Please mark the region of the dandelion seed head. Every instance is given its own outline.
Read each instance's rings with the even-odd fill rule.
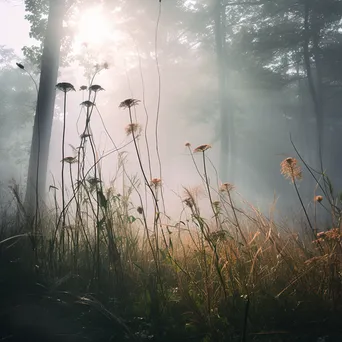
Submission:
[[[283,160],[280,165],[281,167],[281,173],[286,179],[290,179],[293,183],[296,180],[301,180],[302,178],[302,171],[300,166],[295,158],[290,157]]]

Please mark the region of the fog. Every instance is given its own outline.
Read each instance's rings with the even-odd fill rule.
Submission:
[[[296,47],[279,49],[276,57],[261,44],[253,52],[252,42],[259,39],[248,29],[254,25],[246,20],[253,15],[244,8],[233,8],[227,11],[226,20],[237,25],[225,24],[227,39],[222,57],[215,47],[215,28],[209,12],[215,1],[141,1],[120,2],[106,10],[89,2],[73,9],[64,23],[65,33],[72,32],[70,41],[62,43],[61,62],[57,82],[70,82],[76,90],[67,93],[65,157],[75,156],[74,148],[78,147],[85,123],[85,109],[80,104],[87,99],[88,92],[79,90],[82,85],[88,86],[98,64],[108,63],[108,67],[100,71],[92,81],[105,89],[97,93],[96,106],[92,113],[91,129],[99,158],[105,155],[100,164],[102,182],[108,187],[114,179],[115,192],[122,192],[122,170],[118,172],[119,158],[125,156],[126,174],[143,181],[131,135],[126,134],[125,128],[130,122],[128,110],[118,107],[122,101],[132,98],[141,101],[132,109],[134,120],[142,127],[138,141],[144,168],[149,178],[161,178],[167,214],[178,219],[184,197],[184,187],[204,187],[197,171],[186,143],[191,143],[191,151],[201,144],[210,144],[211,148],[206,152],[210,182],[213,187],[226,182],[234,184],[237,198],[242,197],[267,214],[276,199],[280,215],[301,214],[297,196],[290,182],[280,174],[280,162],[289,156],[298,158],[290,140],[290,136],[306,162],[315,169],[319,168],[316,127],[313,104],[309,92],[302,60],[294,65]],[[39,83],[39,65],[23,54],[22,47],[41,43],[29,37],[30,23],[26,20],[24,3],[17,1],[0,2],[1,88],[1,152],[0,176],[3,205],[11,201],[10,184],[19,184],[23,196],[25,191],[36,98],[36,89],[28,74],[15,65],[20,62]],[[334,119],[339,111],[339,97],[334,94],[325,102],[324,144],[323,151],[324,167],[338,191],[342,184],[339,174],[338,151],[340,122]],[[63,92],[57,90],[50,146],[46,191],[48,207],[54,205],[54,192],[50,186],[61,187],[62,136],[63,132]],[[303,179],[298,186],[306,206],[310,206],[315,195],[315,182],[303,165]],[[229,118],[226,134],[222,134],[222,119],[219,77],[225,72],[224,115]],[[73,194],[70,186],[69,165],[65,165],[67,196]],[[202,175],[203,169],[201,154],[193,154]],[[325,78],[340,91],[338,80],[329,77]],[[148,142],[152,171],[150,175],[146,142]],[[91,156],[87,156],[88,168],[92,164]],[[296,72],[300,77],[289,80]],[[161,173],[157,154],[160,153]],[[224,69],[220,70],[223,59]]]

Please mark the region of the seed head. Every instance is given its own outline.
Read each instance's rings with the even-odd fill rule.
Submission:
[[[194,151],[194,153],[203,152],[211,148],[211,145],[207,144],[202,144],[204,145],[201,145],[194,149],[193,153]]]
[[[69,92],[70,91],[75,91],[75,90],[74,86],[70,83],[66,82],[60,82],[62,83],[58,83],[56,86],[57,89],[63,91],[65,93]]]
[[[293,182],[296,180],[301,180],[302,178],[302,171],[300,166],[295,158],[290,157],[283,160],[280,165],[281,167],[281,173],[285,178],[289,179]]]
[[[191,143],[190,142],[186,142],[185,145],[186,147],[190,148],[191,147]]]
[[[125,130],[128,137],[131,134],[141,131],[141,126],[139,124],[135,123],[130,123],[132,124],[128,124],[125,128]]]
[[[83,91],[88,89],[86,85],[83,85],[80,87],[80,91]]]
[[[69,156],[70,157],[65,157],[62,161],[62,162],[66,162],[67,163],[72,164],[77,162],[77,157],[73,157]]]
[[[104,90],[100,85],[93,85],[89,87],[89,90],[92,91],[96,93],[96,92]]]
[[[234,189],[234,185],[233,185],[229,183],[223,183],[222,185],[221,183],[220,190],[222,192],[228,192]]]
[[[323,196],[319,195],[317,196],[315,196],[314,201],[319,203],[323,201]]]
[[[20,63],[16,63],[17,66],[21,69],[25,69],[23,65]]]
[[[150,185],[156,188],[160,186],[161,184],[161,179],[159,178],[153,178],[150,183]]]
[[[139,105],[137,104],[141,101],[140,100],[134,99],[128,99],[124,100],[124,101],[120,103],[119,108],[124,108],[124,109],[128,108],[128,109],[134,106]]]
[[[91,106],[95,106],[96,105],[92,102],[88,100],[83,102],[79,105],[81,105],[84,106],[88,108],[93,107]]]

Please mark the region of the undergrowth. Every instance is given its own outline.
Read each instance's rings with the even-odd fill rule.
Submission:
[[[33,220],[25,211],[16,187],[11,188],[19,204],[15,215],[2,215],[0,248],[1,258],[0,276],[1,296],[0,338],[4,340],[137,341],[315,341],[341,341],[342,331],[339,321],[342,312],[340,203],[327,176],[317,174],[298,156],[317,181],[317,187],[321,194],[314,198],[314,207],[323,206],[331,214],[331,226],[326,229],[317,225],[315,212],[312,218],[301,198],[297,184],[301,179],[301,167],[295,158],[286,158],[281,165],[281,172],[290,180],[299,199],[306,219],[305,228],[300,232],[279,224],[247,203],[241,208],[237,203],[238,195],[232,184],[222,183],[217,189],[208,174],[208,154],[211,146],[205,144],[193,149],[190,144],[186,144],[198,175],[201,191],[210,211],[205,218],[196,189],[185,187],[182,202],[183,209],[178,220],[173,220],[160,208],[162,179],[150,177],[145,171],[140,138],[142,130],[132,115],[132,108],[139,104],[139,100],[127,99],[119,105],[128,112],[128,124],[126,131],[134,146],[141,173],[141,183],[127,174],[124,159],[119,155],[118,168],[125,185],[119,190],[118,184],[106,185],[101,176],[100,159],[91,128],[91,120],[94,113],[101,115],[96,105],[96,96],[102,88],[90,82],[88,99],[82,103],[85,113],[85,124],[74,156],[65,157],[64,138],[62,168],[63,179],[61,208],[57,199],[58,185],[49,187],[55,198],[55,209],[40,208],[39,215]],[[60,83],[57,87],[64,92],[65,105],[68,91],[75,88],[68,83]],[[66,177],[70,177],[71,191],[67,193],[64,187]],[[116,151],[120,151],[110,136]]]

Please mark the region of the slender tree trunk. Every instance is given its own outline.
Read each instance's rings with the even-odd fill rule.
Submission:
[[[304,13],[304,44],[303,48],[304,52],[304,62],[306,70],[310,94],[313,102],[313,106],[316,122],[317,148],[318,146],[318,166],[320,171],[323,172],[324,171],[323,162],[323,157],[322,153],[323,149],[323,133],[324,129],[323,114],[323,101],[322,94],[321,79],[319,70],[320,66],[317,58],[319,58],[317,54],[318,42],[318,33],[313,31],[310,26],[310,0],[306,0],[305,4]],[[310,43],[313,47],[315,61],[316,75],[313,74],[311,58]]]
[[[234,182],[232,173],[233,169],[232,159],[233,147],[233,123],[231,119],[232,112],[229,112],[228,107],[228,100],[227,77],[225,58],[224,54],[225,40],[225,33],[223,23],[225,16],[225,8],[222,4],[222,0],[216,0],[216,7],[214,11],[215,35],[216,52],[217,60],[219,93],[220,127],[220,143],[220,175],[221,179],[227,179],[228,176],[230,182]]]
[[[47,27],[43,45],[43,51],[41,61],[41,68],[39,88],[33,131],[29,164],[26,194],[25,199],[25,205],[28,215],[32,217],[36,214],[38,203],[44,200],[47,175],[48,157],[55,102],[55,87],[57,80],[60,56],[60,52],[62,33],[62,27],[64,11],[64,0],[49,0],[49,10]]]

